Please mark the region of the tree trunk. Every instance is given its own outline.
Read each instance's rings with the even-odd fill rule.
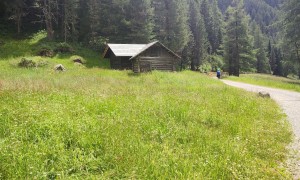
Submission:
[[[22,10],[18,10],[17,17],[17,30],[18,36],[21,32],[21,28],[22,18],[22,12],[23,14]]]
[[[165,2],[165,6],[167,13],[165,19],[166,26],[165,27],[167,33],[167,37],[168,47],[170,44],[171,39],[170,34],[170,27],[171,29],[170,25],[169,12],[170,11],[169,6],[170,6],[168,1],[167,0],[163,1]]]
[[[51,5],[49,1],[50,0],[44,0],[43,3],[44,1],[43,13],[45,18],[45,22],[47,31],[47,37],[49,40],[53,40],[54,35],[52,23]]]
[[[236,20],[235,25],[236,26],[235,29],[235,49],[236,47],[234,57],[235,58],[234,63],[234,70],[233,75],[235,76],[239,76],[240,61],[239,56],[239,39],[237,29],[238,31],[238,15],[237,13],[239,12],[236,12],[235,15],[236,15],[236,19],[234,20]]]
[[[297,42],[295,42],[296,53],[298,62],[298,77],[300,80],[300,61],[299,48],[299,44],[298,46]]]
[[[191,70],[194,71],[196,70],[195,65],[194,59],[192,59],[191,64]]]

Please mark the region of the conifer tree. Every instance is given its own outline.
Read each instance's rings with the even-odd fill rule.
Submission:
[[[77,9],[77,5],[78,1],[76,0],[62,0],[61,6],[62,4],[61,13],[61,20],[62,18],[61,24],[62,30],[61,28],[62,38],[63,36],[65,43],[69,37],[70,38],[74,41],[78,40],[77,39],[77,32],[76,28],[77,22],[77,15],[76,11]]]
[[[284,5],[284,17],[285,33],[284,31],[285,37],[285,43],[290,45],[291,53],[295,55],[289,57],[294,57],[294,58],[290,60],[294,60],[298,65],[298,70],[299,80],[300,78],[300,1],[298,0],[287,0]]]
[[[207,54],[207,50],[209,46],[208,39],[207,41],[207,36],[205,26],[202,15],[200,13],[199,9],[200,5],[194,0],[190,0],[189,3],[189,13],[190,11],[189,19],[189,23],[190,29],[192,34],[190,38],[190,43],[187,45],[190,46],[185,48],[190,49],[191,53],[190,52],[191,65],[191,69],[193,70],[197,70],[198,68],[203,62]]]
[[[78,11],[77,13],[80,18],[78,20],[78,26],[77,28],[79,32],[79,41],[83,42],[84,40],[85,42],[90,31],[89,22],[89,13],[86,12],[89,12],[88,7],[88,2],[85,0],[79,0],[79,6],[77,10]]]
[[[49,40],[53,40],[54,38],[54,27],[53,23],[57,20],[57,13],[56,15],[58,4],[57,6],[57,1],[51,0],[37,0],[36,5],[37,9],[39,9],[41,14],[39,16],[41,22],[42,20],[45,24],[46,25],[47,37]]]
[[[128,5],[127,8],[127,17],[130,22],[128,36],[130,40],[130,42],[137,43],[149,43],[153,38],[153,9],[152,9],[150,0],[130,0]]]
[[[208,39],[210,44],[210,48],[207,50],[209,54],[212,54],[216,52],[216,48],[215,45],[217,40],[216,39],[216,35],[214,31],[213,17],[212,14],[211,7],[208,1],[209,0],[203,0],[201,4],[200,11],[203,17],[204,22],[207,35],[208,35]]]
[[[221,48],[220,47],[223,42],[223,34],[222,30],[223,24],[223,19],[222,14],[218,6],[217,0],[213,0],[212,6],[213,24],[213,28],[214,38],[215,38],[213,43],[214,45],[212,46],[216,48],[215,49],[213,53],[217,53],[217,50]]]
[[[188,5],[186,0],[153,0],[155,25],[154,30],[157,39],[159,40],[175,51],[181,53],[189,41],[190,33],[188,25]]]
[[[22,1],[24,0],[14,0],[8,1],[8,0],[3,2],[4,4],[7,8],[6,10],[8,11],[10,15],[9,18],[10,19],[14,21],[17,27],[17,33],[20,34],[21,32],[22,23],[22,19],[25,15],[26,13],[24,12],[26,4]]]
[[[241,71],[249,71],[253,68],[255,59],[252,50],[252,48],[248,33],[248,20],[243,9],[243,1],[235,0],[230,8],[226,11],[226,28],[225,51],[225,59],[229,75],[239,76]]]
[[[258,73],[267,73],[269,68],[268,65],[266,53],[264,49],[264,46],[262,33],[259,27],[260,26],[255,25],[254,34],[254,42],[255,54],[256,58],[257,66],[256,68]]]

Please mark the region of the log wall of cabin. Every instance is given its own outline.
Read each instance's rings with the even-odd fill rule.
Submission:
[[[123,70],[126,69],[132,69],[132,63],[130,59],[129,61],[130,57],[116,57],[112,52],[112,55],[110,57],[110,63],[111,69]]]
[[[133,70],[135,73],[144,72],[155,70],[166,71],[175,71],[176,69],[176,60],[174,56],[169,53],[166,49],[160,46],[153,46],[144,52],[134,60],[133,66]]]

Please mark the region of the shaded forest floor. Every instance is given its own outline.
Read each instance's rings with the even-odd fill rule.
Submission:
[[[136,75],[128,71],[116,71],[107,69],[108,63],[103,60],[99,61],[100,54],[74,45],[75,53],[63,54],[58,53],[53,58],[45,58],[47,65],[36,68],[20,68],[16,64],[24,56],[38,61],[41,57],[35,56],[36,50],[43,42],[43,38],[33,37],[20,41],[3,39],[4,43],[1,48],[0,60],[0,179],[30,179],[50,178],[107,179],[112,178],[123,179],[230,179],[287,179],[292,178],[287,170],[279,165],[287,160],[287,146],[291,141],[291,131],[284,115],[273,100],[260,98],[253,94],[229,87],[218,81],[198,73],[186,71],[177,73],[157,72]],[[74,55],[81,56],[87,61],[86,65],[74,64],[69,58]],[[62,63],[68,70],[61,73],[53,71],[53,64]],[[56,44],[46,43],[48,47]]]

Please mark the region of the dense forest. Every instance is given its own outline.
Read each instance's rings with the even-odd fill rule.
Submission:
[[[155,40],[159,40],[182,57],[181,68],[194,70],[207,71],[220,67],[232,75],[239,76],[240,73],[248,72],[269,73],[280,76],[296,75],[300,76],[300,0],[294,0],[173,0],[0,0],[0,32],[3,36],[12,34],[16,37],[21,38],[39,30],[46,30],[49,41],[64,41],[70,43],[79,43],[100,51],[107,42],[116,43],[148,43]]]

